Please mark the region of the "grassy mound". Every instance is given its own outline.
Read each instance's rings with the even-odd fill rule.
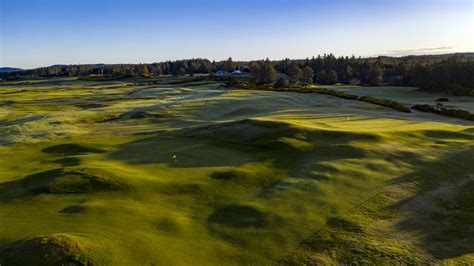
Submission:
[[[83,193],[99,191],[122,190],[127,188],[126,184],[120,181],[112,174],[104,170],[92,168],[83,168],[71,169],[59,168],[29,175],[18,181],[22,187],[34,193],[50,193],[54,194],[71,193]]]
[[[400,251],[393,247],[386,247],[380,246],[366,239],[367,235],[362,226],[352,221],[339,218],[333,218],[328,220],[326,226],[303,243],[297,252],[287,257],[281,264],[288,265],[341,265],[354,264],[370,265],[415,264],[416,260],[408,254]]]
[[[273,121],[268,121],[252,119],[245,119],[243,120],[225,123],[214,124],[207,126],[192,129],[184,132],[183,136],[199,139],[216,140],[234,142],[239,143],[256,144],[259,142],[266,142],[270,140],[275,140],[283,136],[289,136],[297,133],[299,130],[291,127],[290,124]]]
[[[79,155],[91,153],[100,153],[104,152],[103,150],[85,146],[77,144],[58,144],[60,145],[56,145],[48,147],[43,149],[42,152],[51,154],[72,155]]]
[[[11,265],[88,265],[87,251],[83,244],[77,237],[66,234],[56,234],[52,235],[40,236],[25,240],[21,240],[8,245],[5,249],[1,251],[2,257],[1,255],[0,264]]]
[[[208,223],[213,224],[219,224],[234,227],[263,227],[267,225],[268,221],[267,215],[254,207],[242,205],[231,205],[220,209],[213,213],[208,217]]]

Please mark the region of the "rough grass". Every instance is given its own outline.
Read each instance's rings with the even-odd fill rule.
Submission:
[[[0,109],[0,171],[0,244],[2,264],[22,263],[38,250],[34,244],[22,244],[25,248],[10,248],[31,239],[41,239],[55,247],[60,261],[67,261],[71,252],[90,264],[166,265],[170,264],[203,265],[302,263],[410,264],[433,263],[473,264],[470,226],[472,222],[472,183],[468,177],[473,170],[470,161],[474,130],[473,123],[421,112],[407,114],[357,101],[350,101],[329,95],[243,90],[226,90],[215,85],[202,84],[186,88],[169,83],[186,77],[154,77],[149,79],[102,82],[63,80],[1,86],[0,92],[23,91],[4,95],[2,101],[12,101]],[[380,87],[366,93],[406,104],[431,102],[439,96],[409,90]],[[366,88],[332,88],[363,96]],[[470,105],[469,99],[450,97],[450,105]],[[152,86],[134,86],[131,82],[157,82]],[[68,240],[47,240],[56,235],[67,236]],[[429,213],[418,206],[430,206]],[[118,117],[103,124],[98,121]],[[33,113],[41,119],[31,119]],[[100,102],[101,106],[87,105]]]

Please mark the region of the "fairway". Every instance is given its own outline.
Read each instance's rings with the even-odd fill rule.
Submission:
[[[436,263],[474,264],[474,123],[470,121],[417,111],[406,113],[361,101],[353,101],[322,94],[231,89],[216,81],[199,81],[176,85],[181,77],[161,76],[155,84],[142,85],[136,80],[105,81],[99,82],[62,78],[3,83],[0,87],[0,265],[19,265],[54,261],[59,264],[168,265],[206,265],[347,264],[356,261],[369,264],[413,264]],[[374,87],[328,86],[332,89],[363,96],[368,95],[390,99],[409,106],[422,103],[435,104],[438,97],[450,97],[449,107],[474,111],[474,98],[423,92],[410,87]],[[55,258],[48,261],[44,256],[49,249]]]

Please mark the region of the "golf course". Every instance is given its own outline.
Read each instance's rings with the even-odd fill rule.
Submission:
[[[0,82],[0,265],[240,265],[369,264],[373,265],[434,264],[474,265],[474,121],[411,109],[416,104],[436,105],[439,98],[449,98],[443,107],[474,112],[474,97],[422,91],[414,87],[330,85],[318,87],[337,92],[388,99],[409,108],[411,112],[401,112],[381,105],[324,94],[234,88],[224,82],[206,78],[190,80],[185,76],[160,75],[156,77],[93,81],[74,77],[43,78]]]

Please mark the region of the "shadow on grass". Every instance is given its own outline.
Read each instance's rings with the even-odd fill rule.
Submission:
[[[268,223],[267,219],[267,215],[262,212],[254,207],[250,206],[240,205],[229,205],[218,210],[213,213],[209,216],[207,220],[209,224],[217,224],[234,227],[254,227],[258,228],[265,227]]]
[[[11,121],[0,121],[0,127],[4,127],[23,124],[40,120],[44,118],[46,116],[37,115],[35,116],[33,116],[21,118]]]
[[[474,252],[474,233],[472,229],[474,224],[474,163],[474,147],[471,145],[446,155],[435,161],[422,158],[415,153],[404,152],[390,153],[381,151],[375,154],[387,160],[413,165],[414,170],[408,174],[393,180],[387,184],[398,188],[373,197],[355,206],[353,210],[345,215],[328,219],[326,225],[318,230],[306,240],[302,242],[299,248],[282,262],[289,265],[302,264],[422,264],[440,263],[440,260],[456,258]],[[395,231],[387,233],[389,238],[396,232],[408,232],[415,237],[401,242],[401,246],[390,244],[396,242],[396,238],[387,244],[379,239],[383,233],[374,231],[372,225],[380,223],[388,226],[392,220]],[[421,131],[420,137],[428,136],[432,138],[449,140],[449,138],[465,140],[471,140],[473,135],[459,134],[441,131]],[[411,190],[405,187],[415,187],[414,195],[410,196]],[[427,253],[414,252],[420,249]]]
[[[365,155],[364,151],[349,144],[354,141],[378,141],[377,135],[334,131],[312,130],[294,127],[287,123],[279,122],[245,119],[239,121],[187,129],[161,136],[155,136],[119,145],[117,150],[108,155],[112,159],[126,161],[127,163],[136,164],[166,163],[173,167],[201,167],[224,166],[238,166],[244,163],[254,161],[275,160],[278,168],[286,168],[290,167],[307,153],[317,161],[332,160],[346,158],[359,158]]]
[[[394,206],[406,215],[406,219],[396,225],[399,229],[416,233],[423,236],[421,244],[424,249],[437,259],[444,259],[453,258],[474,252],[474,233],[473,229],[474,223],[474,147],[471,146],[462,151],[447,155],[438,161],[421,165],[416,170],[409,174],[393,181],[394,184],[417,183],[417,191],[415,195],[398,203]]]
[[[100,149],[89,147],[77,144],[60,144],[58,145],[51,146],[43,149],[42,152],[50,154],[67,155],[80,155],[92,153],[102,153],[106,152]]]

